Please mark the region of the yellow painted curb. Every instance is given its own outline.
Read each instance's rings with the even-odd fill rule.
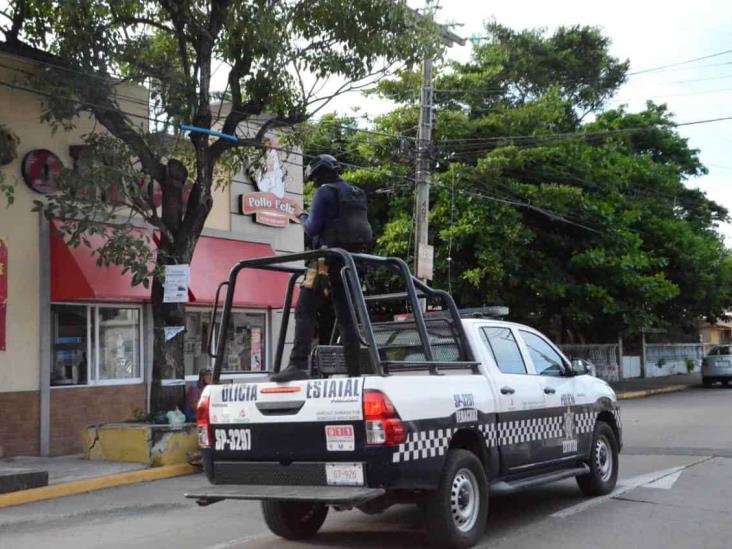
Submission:
[[[68,496],[114,487],[169,478],[197,473],[201,469],[188,464],[178,464],[105,476],[49,486],[30,489],[0,495],[0,508],[8,507]]]
[[[658,394],[671,393],[683,391],[693,386],[691,385],[675,385],[666,387],[645,390],[624,392],[617,395],[618,400],[624,400],[642,398],[649,396]]]

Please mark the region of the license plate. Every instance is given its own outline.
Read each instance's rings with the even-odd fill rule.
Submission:
[[[251,451],[251,430],[242,428],[233,428],[231,429],[219,429],[215,430],[215,451]]]
[[[326,476],[327,484],[334,486],[364,486],[363,463],[326,463]]]

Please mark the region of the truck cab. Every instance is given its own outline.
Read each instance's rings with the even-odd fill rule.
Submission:
[[[273,532],[289,540],[314,536],[330,510],[357,509],[376,513],[395,503],[415,503],[424,511],[431,541],[442,547],[469,547],[478,542],[485,528],[489,498],[574,476],[585,495],[607,494],[616,484],[622,430],[616,396],[609,386],[569,361],[546,336],[525,325],[485,318],[461,318],[452,297],[413,278],[403,260],[321,249],[296,255],[241,262],[231,270],[219,333],[213,384],[206,388],[198,405],[197,422],[205,473],[212,485],[208,490],[187,494],[203,506],[225,499],[261,499],[265,520]],[[322,258],[339,259],[350,310],[362,344],[361,375],[349,377],[336,333],[330,343],[313,349],[309,379],[276,384],[262,378],[230,385],[218,384],[231,299],[241,269],[288,270],[292,277],[284,305],[283,331],[287,329],[294,287],[303,270],[292,262]],[[402,285],[399,292],[372,294],[364,291],[359,275],[367,269],[383,269]],[[400,303],[408,312],[397,320],[384,315],[384,304]],[[284,357],[285,338],[281,332],[275,360],[276,371]]]

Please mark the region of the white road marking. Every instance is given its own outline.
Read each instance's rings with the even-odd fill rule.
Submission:
[[[680,477],[683,471],[678,471],[678,472],[668,475],[657,480],[653,482],[643,485],[643,487],[648,488],[671,490],[676,482]]]
[[[684,470],[710,459],[712,457],[705,457],[686,465],[658,471],[651,473],[625,479],[619,482],[619,487],[609,494],[589,499],[551,515],[553,518],[566,518],[570,516],[584,511],[591,507],[598,505],[634,489],[659,482],[671,476],[675,477],[671,485],[665,489],[670,489]]]

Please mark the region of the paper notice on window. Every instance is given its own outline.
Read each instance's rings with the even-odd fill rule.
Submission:
[[[251,331],[251,371],[262,371],[262,346],[261,329],[257,328],[252,328]]]
[[[170,327],[164,327],[165,339],[166,342],[170,340],[180,333],[185,330],[185,326],[174,326]]]
[[[188,290],[190,279],[190,265],[186,264],[180,265],[166,265],[165,270],[164,297],[164,303],[188,303]]]

